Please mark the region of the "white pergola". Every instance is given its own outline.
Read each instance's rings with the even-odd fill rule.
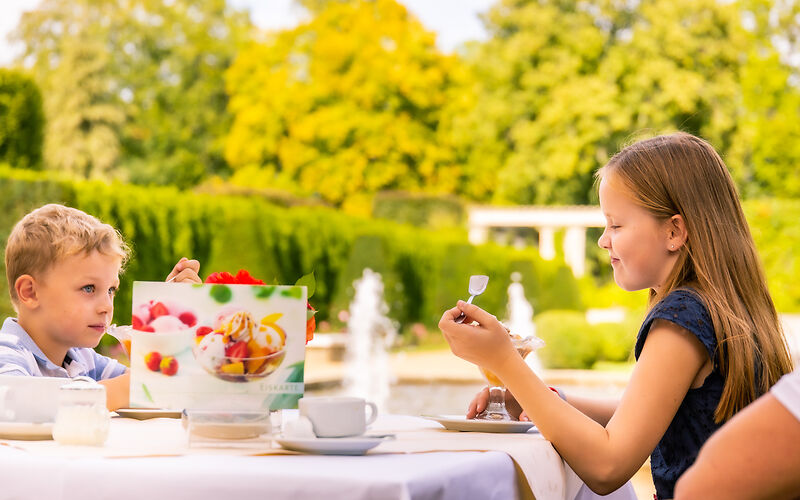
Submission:
[[[498,207],[474,206],[469,209],[468,225],[470,243],[479,244],[487,242],[490,228],[527,227],[535,228],[539,235],[539,253],[544,260],[552,260],[555,256],[554,234],[556,230],[564,228],[566,232],[563,243],[565,260],[577,278],[585,273],[586,227],[605,227],[605,219],[600,208],[596,206],[532,206]]]

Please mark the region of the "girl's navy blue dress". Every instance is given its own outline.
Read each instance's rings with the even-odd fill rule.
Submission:
[[[706,348],[713,363],[713,370],[707,377],[701,387],[689,390],[671,423],[651,455],[651,469],[656,492],[659,499],[673,498],[675,484],[681,474],[693,464],[702,445],[720,426],[714,422],[714,413],[722,395],[724,380],[720,373],[717,355],[717,342],[712,322],[707,309],[697,294],[687,289],[678,289],[666,296],[649,311],[639,331],[635,348],[635,356],[638,360],[653,321],[657,319],[664,319],[684,328],[696,336]]]

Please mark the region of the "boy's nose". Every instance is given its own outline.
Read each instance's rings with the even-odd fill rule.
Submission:
[[[113,297],[109,295],[105,295],[104,298],[100,299],[98,306],[98,312],[107,313],[113,310]]]

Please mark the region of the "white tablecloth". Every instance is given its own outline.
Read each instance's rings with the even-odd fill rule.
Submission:
[[[539,499],[572,500],[582,483],[564,464],[548,443],[538,435],[516,436],[539,450],[535,455],[521,456],[515,444],[508,452],[502,444],[495,447],[498,451],[465,451],[483,449],[483,442],[511,443],[511,436],[439,431],[437,423],[414,417],[383,416],[376,423],[372,431],[395,431],[398,439],[380,445],[365,456],[353,457],[288,454],[279,448],[255,449],[217,449],[189,448],[179,420],[161,419],[140,422],[127,419],[113,419],[109,440],[103,448],[59,446],[56,442],[0,441],[0,499],[38,499],[112,500],[165,498],[169,499],[218,500],[226,498],[261,498],[294,500],[312,498],[352,500],[499,499],[530,498],[532,489]],[[420,439],[432,435],[425,447]]]

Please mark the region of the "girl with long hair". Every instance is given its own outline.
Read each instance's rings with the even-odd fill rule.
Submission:
[[[461,302],[443,314],[439,325],[454,354],[498,374],[526,414],[584,482],[596,493],[606,494],[617,489],[634,475],[649,455],[658,498],[672,498],[676,480],[692,464],[701,446],[720,425],[768,390],[792,365],[780,324],[733,181],[722,159],[708,142],[683,132],[640,141],[620,151],[598,172],[600,205],[608,222],[598,244],[609,253],[616,283],[625,290],[650,289],[649,310],[637,336],[634,352],[637,362],[626,390],[619,401],[601,401],[577,397],[560,398],[543,383],[516,353],[505,328],[495,317],[476,306]],[[473,402],[467,415],[472,418],[487,403],[485,390]],[[468,318],[462,325],[454,322],[462,311]]]

